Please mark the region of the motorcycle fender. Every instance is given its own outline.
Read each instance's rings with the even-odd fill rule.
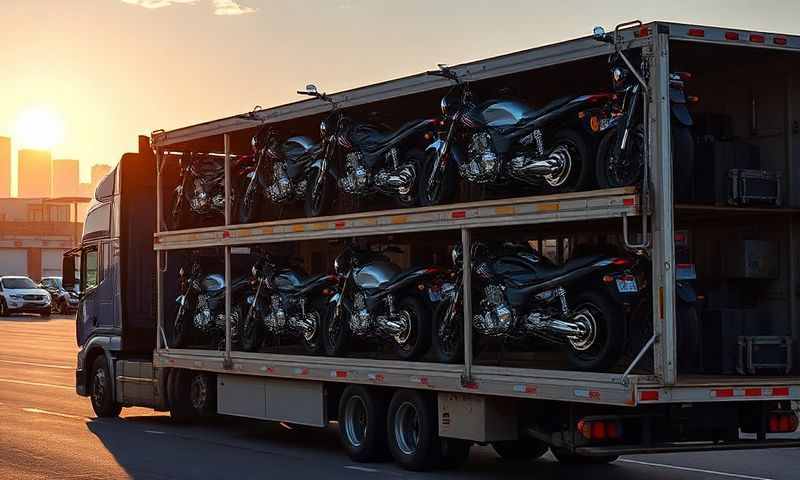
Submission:
[[[338,292],[333,295],[332,295],[328,301],[328,302],[334,309],[339,302],[341,297],[341,294],[342,293]]]
[[[430,155],[440,155],[444,147],[445,143],[442,139],[437,139],[432,143],[425,148],[425,153],[426,159]]]
[[[690,127],[693,125],[693,121],[689,112],[685,104],[683,103],[671,103],[671,109],[672,115],[676,120],[679,123],[685,126]]]
[[[185,303],[185,295],[179,295],[176,299],[176,304],[183,306]]]

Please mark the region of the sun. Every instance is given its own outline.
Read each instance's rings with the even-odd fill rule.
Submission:
[[[22,112],[17,118],[15,140],[22,148],[43,149],[50,149],[59,144],[64,140],[64,130],[63,123],[58,114],[48,107],[40,106],[32,107]]]

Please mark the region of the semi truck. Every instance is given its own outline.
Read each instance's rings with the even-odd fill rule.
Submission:
[[[138,153],[124,155],[115,169],[99,184],[85,222],[82,246],[64,255],[64,285],[80,280],[81,301],[77,317],[76,393],[90,398],[97,416],[116,416],[124,407],[143,406],[169,412],[178,421],[226,415],[323,427],[336,420],[346,452],[356,461],[372,461],[389,452],[402,467],[414,470],[459,465],[475,443],[492,445],[502,458],[533,459],[549,450],[564,463],[605,463],[627,454],[797,447],[800,443],[783,435],[798,428],[793,402],[800,399],[798,288],[798,214],[800,206],[800,36],[665,22],[631,22],[613,32],[635,61],[644,97],[645,166],[641,184],[627,187],[462,202],[428,207],[373,209],[315,218],[291,218],[236,225],[228,201],[220,225],[167,231],[165,221],[179,156],[200,151],[225,165],[225,198],[232,198],[231,168],[235,159],[249,154],[250,138],[264,124],[315,135],[329,103],[310,99],[140,137]],[[289,245],[311,270],[325,271],[337,241],[352,238],[377,238],[403,245],[403,262],[432,257],[429,244],[461,244],[463,284],[470,285],[472,241],[487,237],[519,236],[560,264],[580,241],[592,245],[610,242],[651,259],[646,282],[650,298],[640,339],[620,364],[601,372],[567,369],[557,353],[492,355],[473,352],[470,289],[464,288],[464,353],[462,362],[402,361],[376,353],[341,356],[307,355],[286,346],[248,353],[237,348],[232,321],[232,289],[225,289],[220,341],[210,347],[176,347],[171,338],[179,270],[198,255],[219,260],[223,280],[231,285],[251,249]],[[449,67],[477,89],[526,86],[541,103],[568,91],[607,88],[607,59],[616,47],[590,36]],[[418,74],[329,95],[340,108],[364,115],[376,109],[405,119],[422,111],[435,116],[439,99],[452,83],[445,77]],[[674,123],[670,100],[671,71],[691,71],[695,153],[690,175],[675,179]],[[691,282],[700,317],[682,318],[675,299],[686,294],[685,282]],[[758,172],[770,191],[754,192],[740,171]]]

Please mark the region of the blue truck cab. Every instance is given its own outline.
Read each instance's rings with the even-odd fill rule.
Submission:
[[[76,340],[80,349],[77,356],[76,390],[79,395],[92,397],[92,404],[98,414],[118,412],[119,404],[115,399],[116,361],[122,359],[152,359],[156,336],[155,277],[155,256],[153,245],[156,217],[155,194],[156,162],[147,137],[140,136],[138,153],[125,153],[117,165],[98,185],[86,217],[80,246],[66,253],[63,259],[63,283],[66,289],[80,283],[80,298],[76,318]]]

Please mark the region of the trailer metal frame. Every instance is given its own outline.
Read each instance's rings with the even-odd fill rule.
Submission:
[[[410,209],[360,213],[312,219],[298,219],[233,226],[227,201],[224,226],[169,232],[160,231],[163,215],[161,174],[167,151],[207,137],[223,136],[227,199],[230,195],[231,134],[265,123],[281,122],[327,112],[328,105],[318,100],[307,100],[166,132],[155,131],[150,139],[157,156],[157,230],[154,241],[157,258],[158,333],[153,366],[329,382],[374,384],[398,387],[627,406],[653,403],[800,399],[800,378],[739,378],[721,377],[699,382],[679,382],[676,369],[674,244],[669,87],[669,46],[671,41],[698,42],[800,51],[800,37],[670,23],[655,22],[620,32],[629,49],[641,47],[648,68],[649,86],[645,105],[649,179],[645,177],[645,196],[633,189],[616,189]],[[464,251],[465,286],[469,281],[469,246],[472,229],[502,225],[521,225],[620,218],[627,243],[629,216],[651,217],[650,245],[653,270],[653,335],[636,360],[652,345],[654,356],[653,375],[623,374],[478,366],[471,363],[470,333],[465,334],[465,363],[456,365],[396,361],[237,352],[231,351],[230,318],[230,294],[226,299],[226,342],[224,351],[169,349],[164,331],[163,279],[169,251],[222,245],[225,249],[225,275],[230,279],[230,255],[232,246],[288,241],[424,231],[460,230]],[[452,67],[463,79],[480,80],[610,54],[611,47],[587,37]],[[448,80],[420,74],[330,95],[341,109],[448,87]],[[465,332],[471,332],[469,290],[465,289]],[[789,283],[794,284],[795,271],[792,261]],[[788,310],[797,310],[793,299]]]

